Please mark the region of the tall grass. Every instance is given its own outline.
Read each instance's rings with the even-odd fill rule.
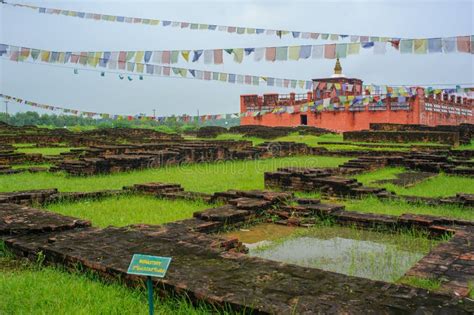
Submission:
[[[116,282],[106,283],[91,275],[67,272],[58,267],[43,267],[0,255],[0,314],[144,314],[148,314],[147,296],[144,287],[134,289],[128,288]],[[230,314],[202,304],[193,305],[185,297],[176,297],[160,298],[155,295],[155,314],[208,314],[213,313]]]
[[[432,206],[422,203],[414,204],[403,201],[387,200],[381,200],[375,197],[369,197],[358,200],[356,199],[348,200],[343,202],[347,210],[372,213],[392,215],[398,216],[407,213],[427,215],[443,216],[457,219],[474,220],[474,212],[472,209],[459,207],[452,205]]]
[[[402,168],[385,168],[378,170],[362,174],[355,176],[356,179],[366,185],[383,187],[400,195],[411,195],[429,197],[441,197],[452,196],[458,193],[474,193],[474,180],[469,177],[447,175],[443,173],[439,174],[413,186],[409,187],[403,187],[388,183],[382,184],[377,184],[373,182],[375,181],[383,179],[392,179],[397,177],[395,175],[406,171]]]
[[[123,195],[96,200],[84,200],[73,202],[62,202],[51,204],[44,206],[47,210],[70,216],[77,217],[91,221],[94,226],[105,227],[110,225],[117,226],[123,226],[142,223],[147,224],[161,224],[190,218],[194,212],[211,207],[210,205],[201,201],[171,200],[160,199],[150,196]]]
[[[62,173],[24,173],[5,176],[0,176],[0,191],[11,191],[31,189],[57,188],[61,191],[91,191],[103,189],[119,189],[127,185],[149,182],[158,182],[179,183],[188,190],[212,193],[231,189],[264,189],[264,183],[263,172],[273,171],[280,167],[294,166],[309,167],[335,167],[345,162],[349,158],[310,156],[297,156],[292,157],[245,161],[229,161],[217,163],[207,163],[149,169],[105,175],[99,175],[83,177],[72,177]]]

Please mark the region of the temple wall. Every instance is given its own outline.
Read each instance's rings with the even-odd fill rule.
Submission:
[[[300,115],[307,115],[308,125],[338,131],[352,131],[369,129],[369,123],[389,123],[412,124],[418,124],[420,123],[413,111],[393,111],[386,110],[382,111],[364,111],[360,112],[344,111],[334,111],[312,112],[293,114],[286,113],[280,114],[266,114],[262,116],[254,117],[241,117],[241,125],[255,125],[278,126],[299,126],[301,123]]]
[[[411,103],[410,110],[368,110],[367,108],[363,111],[348,111],[350,110],[336,111],[308,112],[300,113],[265,114],[261,116],[251,117],[241,117],[241,125],[289,126],[297,126],[301,125],[301,115],[307,115],[307,125],[328,129],[340,132],[345,131],[369,130],[370,123],[414,124],[420,124],[432,126],[443,125],[457,125],[463,123],[469,123],[474,124],[474,117],[469,106],[455,106],[451,104],[444,103],[440,104],[432,104],[421,100],[417,99]],[[467,112],[458,113],[455,111],[469,111],[470,115],[464,114]],[[241,106],[243,110],[246,106]]]

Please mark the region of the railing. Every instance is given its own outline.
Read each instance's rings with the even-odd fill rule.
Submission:
[[[448,114],[471,116],[473,115],[473,111],[471,107],[471,109],[466,106],[454,106],[446,104],[442,104],[432,103],[425,102],[424,106],[424,110],[428,112],[434,112]]]

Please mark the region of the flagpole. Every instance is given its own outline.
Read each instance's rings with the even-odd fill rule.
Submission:
[[[4,100],[5,104],[5,123],[8,123],[8,100]]]

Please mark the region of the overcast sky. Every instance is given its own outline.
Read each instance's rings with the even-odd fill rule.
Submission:
[[[420,37],[443,37],[474,34],[473,1],[445,0],[432,1],[412,0],[320,1],[240,0],[190,1],[172,0],[124,1],[104,0],[32,1],[10,0],[10,2],[87,12],[202,23],[317,32],[415,38]],[[239,94],[278,92],[288,93],[289,89],[229,84],[218,82],[173,78],[147,77],[143,80],[120,80],[116,74],[107,74],[102,78],[98,72],[80,71],[76,76],[72,69],[0,60],[0,93],[6,94],[50,105],[89,111],[117,114],[151,113],[155,108],[158,115],[208,113],[213,114],[239,112]],[[100,22],[63,16],[40,14],[32,10],[0,5],[0,43],[51,50],[69,51],[160,50],[246,47],[321,44],[329,42],[258,35],[238,35],[221,32],[185,30],[135,24]],[[402,55],[389,48],[386,55],[373,55],[372,50],[341,60],[344,73],[349,76],[360,78],[366,83],[398,85],[474,83],[474,54],[458,54]],[[257,63],[249,58],[240,65],[227,58],[223,65],[205,65],[201,63],[180,63],[176,66],[243,74],[262,75],[303,80],[331,76],[335,60],[315,59],[269,63],[262,61]],[[33,109],[11,104],[11,111]]]

